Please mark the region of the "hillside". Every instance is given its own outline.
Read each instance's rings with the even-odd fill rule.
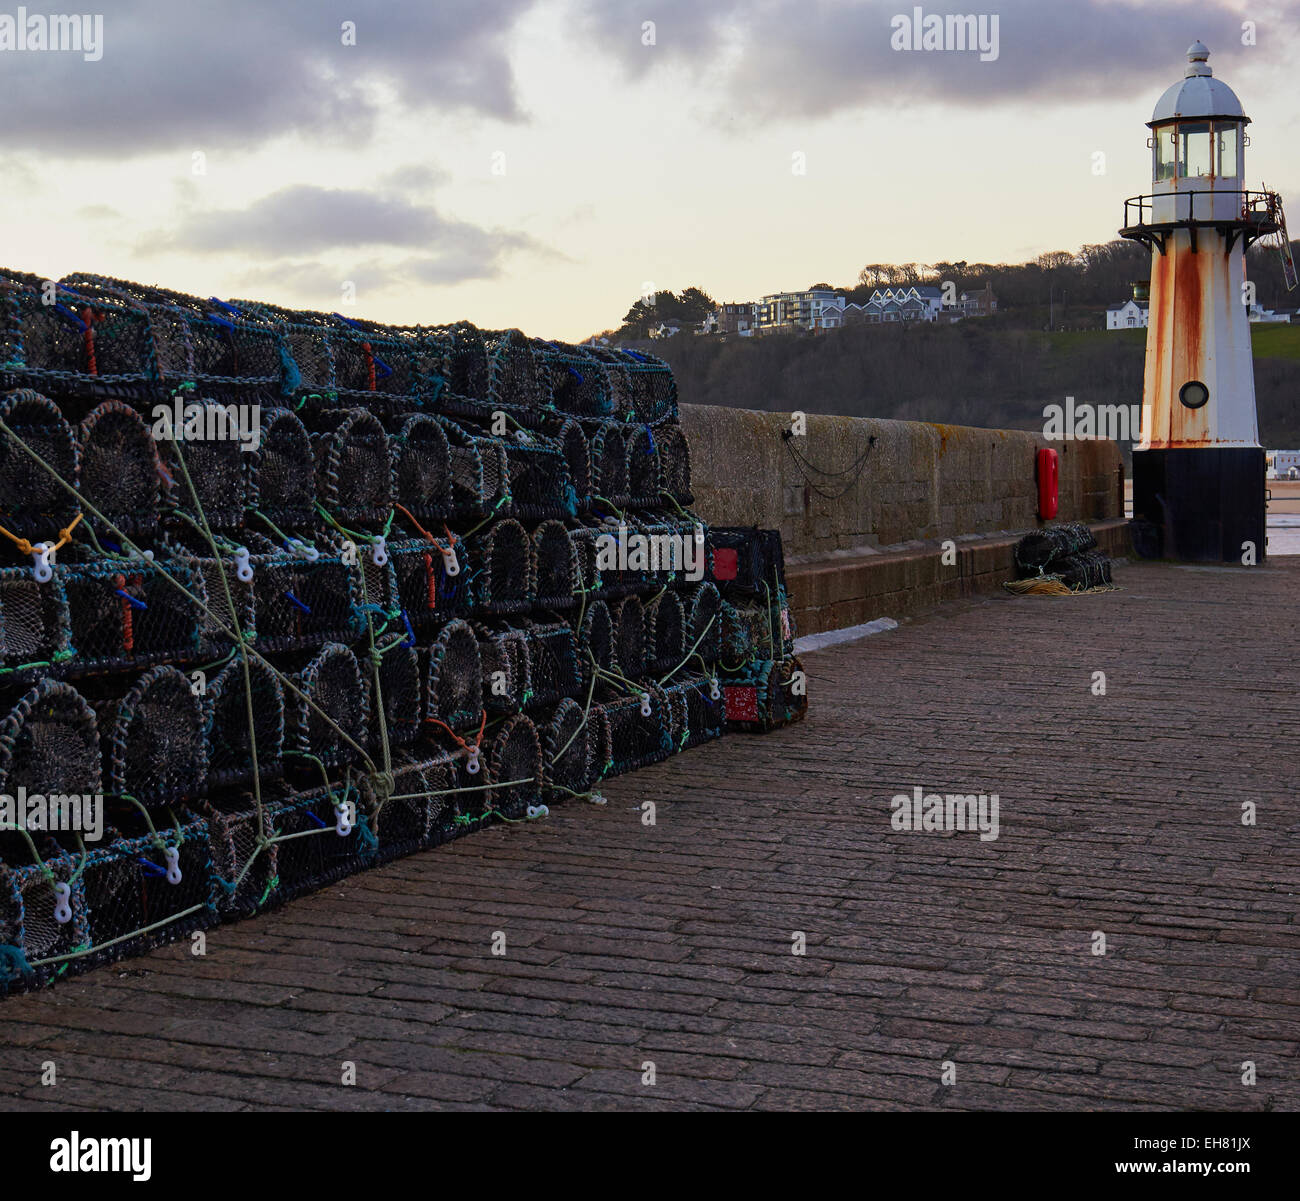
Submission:
[[[1078,404],[1140,403],[1146,331],[1046,332],[1006,328],[997,317],[944,326],[856,326],[819,335],[773,334],[758,338],[676,337],[655,342],[652,350],[672,363],[682,402],[781,411],[790,410],[1023,429],[1042,429],[1044,407],[1073,396]],[[1256,360],[1256,389],[1262,443],[1271,448],[1300,446],[1300,325],[1253,325]]]

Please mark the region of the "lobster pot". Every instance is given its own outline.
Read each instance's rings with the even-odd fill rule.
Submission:
[[[423,689],[422,666],[415,647],[400,643],[383,650],[378,669],[378,694],[372,702],[371,708],[376,717],[372,725],[371,742],[374,749],[382,746],[381,720],[386,728],[388,743],[393,746],[415,742],[421,730]],[[373,687],[375,677],[373,667],[368,673]]]
[[[511,517],[493,523],[480,537],[481,541],[473,555],[479,607],[487,613],[501,614],[527,612],[536,604],[536,561],[532,542],[523,526]]]
[[[578,555],[568,529],[561,521],[552,520],[541,523],[532,535],[533,548],[536,564],[536,606],[545,609],[566,609],[573,606],[578,585]]]
[[[193,795],[201,790],[208,770],[202,702],[187,677],[173,667],[162,664],[147,671],[119,701],[111,703],[99,717],[104,731],[107,792],[117,796],[128,794],[144,804],[157,804]]]
[[[661,424],[653,428],[658,451],[662,490],[680,505],[691,505],[694,499],[691,487],[691,473],[688,441],[682,427],[675,422]]]
[[[581,425],[575,420],[565,420],[552,435],[558,443],[565,458],[571,483],[573,487],[577,513],[585,513],[590,507],[593,488],[593,481],[590,443]]]
[[[348,803],[357,805],[357,817],[362,816],[358,791],[355,787],[337,786],[328,788],[323,786],[305,791],[293,791],[267,805],[269,818],[281,841],[277,842],[277,884],[274,900],[283,902],[311,892],[374,864],[373,844],[363,836],[363,828],[358,820],[344,835],[339,833],[339,812]]]
[[[42,541],[55,542],[81,509],[78,500],[59,481],[76,488],[79,474],[78,449],[75,432],[52,401],[34,391],[23,389],[9,393],[0,403],[0,420],[12,433],[0,431],[0,522],[13,534],[34,543]],[[52,467],[55,475],[31,458],[27,451],[33,451]]]
[[[333,315],[340,327],[335,342],[335,390],[345,403],[356,403],[381,411],[395,411],[399,408],[409,408],[442,386],[446,343],[417,328],[392,326]]]
[[[385,862],[421,849],[432,841],[445,811],[449,809],[459,779],[456,761],[448,754],[423,747],[419,752],[401,751],[394,755],[391,769],[393,784],[390,794],[382,798],[375,792],[371,776],[363,777],[361,782],[362,810],[377,841],[376,862]]]
[[[445,369],[446,387],[439,399],[448,412],[456,411],[455,401],[460,400],[478,402],[477,412],[487,400],[489,392],[489,368],[487,344],[483,331],[468,323],[464,322],[449,326],[436,327],[426,332],[439,338],[445,347]]]
[[[21,787],[29,794],[91,796],[102,793],[100,743],[96,716],[90,705],[71,685],[45,678],[19,698],[0,724],[0,792],[16,798]]]
[[[220,914],[227,918],[251,916],[261,910],[274,888],[278,870],[278,845],[270,841],[275,834],[270,815],[270,802],[278,793],[269,785],[263,789],[263,805],[259,808],[255,795],[245,790],[217,792],[201,799],[195,805],[196,814],[207,822],[215,887],[214,899]]]
[[[203,695],[203,729],[207,755],[207,787],[248,783],[259,773],[264,780],[276,777],[283,772],[282,755],[285,731],[284,690],[274,670],[262,661],[251,656],[248,660],[248,686],[246,690],[243,664],[239,657],[226,664],[206,685]],[[249,704],[251,700],[252,728],[250,732]]]
[[[781,642],[778,628],[774,631],[772,607],[753,603],[734,605],[724,600],[721,607],[721,631],[720,654],[723,661],[729,663],[744,663],[753,658],[772,658],[775,650],[779,652]]]
[[[83,878],[92,950],[81,966],[109,962],[140,953],[214,924],[218,919],[210,842],[206,820],[193,817],[179,828],[158,823],[156,836],[133,811],[114,814],[115,830],[106,830],[105,842],[88,852]],[[180,881],[169,881],[165,848],[176,850]]]
[[[662,676],[678,668],[685,657],[687,648],[684,639],[686,626],[685,612],[679,594],[668,589],[645,606],[646,621],[647,671],[654,676]]]
[[[1079,552],[1055,560],[1052,565],[1052,572],[1058,575],[1063,583],[1073,591],[1081,591],[1093,588],[1103,588],[1112,584],[1111,561],[1103,552],[1093,550]]]
[[[603,592],[604,584],[603,575],[598,566],[598,535],[603,532],[600,528],[580,527],[569,531],[569,536],[573,549],[577,575],[576,592],[585,593],[589,601],[595,593]]]
[[[144,559],[122,560],[97,559],[55,566],[67,599],[74,655],[63,667],[64,675],[86,675],[147,666],[160,662],[186,662],[201,653],[199,605],[177,587],[178,583],[194,596],[201,596],[201,583],[185,564],[172,559],[163,566]]]
[[[599,705],[609,725],[612,766],[606,775],[617,775],[661,760],[673,753],[668,702],[665,692],[650,684],[640,695],[622,696]],[[648,698],[648,705],[643,702],[643,697]]]
[[[699,654],[705,663],[712,665],[717,662],[721,651],[722,633],[721,599],[716,587],[706,581],[689,587],[685,592],[683,598],[687,610],[686,651],[692,655]]]
[[[499,440],[475,436],[464,427],[441,416],[439,422],[448,439],[451,481],[451,514],[453,518],[482,517],[492,514],[509,502],[509,470],[504,447]]]
[[[707,531],[706,542],[709,549],[710,578],[730,595],[739,594],[770,599],[785,588],[783,548],[779,531],[744,527],[713,527]]]
[[[24,382],[56,390],[60,395],[99,383],[144,383],[153,376],[152,349],[148,321],[142,312],[121,299],[105,296],[90,297],[63,284],[54,285],[33,275],[7,272],[0,277],[0,304],[5,309],[4,370]],[[54,303],[44,303],[48,295]]]
[[[715,678],[699,675],[682,677],[665,688],[673,717],[674,744],[677,751],[683,750],[721,737],[725,730],[725,708],[724,695],[718,682]]]
[[[483,675],[483,707],[491,713],[511,713],[519,711],[530,702],[532,694],[529,645],[523,630],[507,626],[495,629],[480,624],[476,629],[479,645],[481,668]]]
[[[328,643],[303,668],[288,677],[298,689],[285,688],[285,756],[295,765],[314,775],[320,771],[311,758],[330,766],[353,762],[359,754],[357,747],[366,745],[370,718],[369,694],[357,658],[348,647],[338,643]]]
[[[250,499],[251,454],[243,450],[241,410],[233,405],[227,406],[206,402],[187,401],[181,415],[184,424],[178,429],[173,419],[160,419],[166,436],[160,447],[164,464],[173,481],[173,497],[178,508],[200,522],[205,520],[212,529],[230,531],[242,528]]]
[[[589,603],[577,633],[578,660],[582,673],[582,687],[587,688],[597,668],[607,671],[615,669],[615,632],[609,608],[603,600]]]
[[[649,425],[626,426],[625,436],[629,502],[633,507],[651,508],[658,507],[662,502],[661,492],[662,488],[659,454],[653,430]]]
[[[443,521],[453,513],[451,449],[445,427],[429,414],[403,414],[399,429],[389,437],[395,500],[418,521]]]
[[[723,688],[727,724],[730,729],[764,733],[802,719],[807,711],[806,679],[800,662],[794,655],[779,661],[759,660],[737,673],[728,673],[728,681]]]
[[[1021,539],[1015,548],[1014,557],[1020,574],[1025,577],[1034,576],[1052,569],[1051,565],[1057,560],[1096,547],[1096,540],[1089,526],[1081,521],[1061,524],[1030,533]]]
[[[668,419],[676,419],[678,415],[678,402],[676,385],[669,364],[655,356],[633,350],[620,350],[613,353],[624,362],[630,395],[630,409],[634,420],[643,423],[653,423]]]
[[[591,723],[585,719],[582,707],[570,698],[562,699],[548,717],[539,720],[539,728],[542,735],[544,791],[547,802],[586,792],[593,782],[596,774]]]
[[[531,696],[527,705],[550,705],[565,697],[577,695],[581,687],[581,675],[578,664],[576,637],[571,627],[563,622],[543,623],[528,622],[524,631],[527,641]]]
[[[56,572],[48,582],[38,582],[32,567],[0,568],[0,664],[13,680],[20,682],[53,669],[71,655],[71,629],[68,603],[61,574]]]
[[[490,738],[486,747],[488,779],[492,786],[489,803],[496,813],[510,819],[518,819],[524,816],[529,807],[541,803],[544,790],[544,774],[541,739],[534,723],[524,714],[516,714],[508,719]]]
[[[610,605],[609,609],[614,633],[614,658],[620,673],[633,680],[638,679],[645,673],[647,658],[646,618],[641,600],[636,595],[629,595]]]
[[[556,517],[577,516],[577,496],[569,475],[568,464],[560,444],[540,434],[525,430],[516,430],[513,437],[499,440],[507,464],[510,513],[525,520],[537,520]]]
[[[20,865],[23,859],[30,860],[30,851],[13,833],[0,836],[0,947],[17,948],[30,965],[67,956],[85,944],[90,932],[82,878],[72,879],[80,858],[62,852],[43,855],[43,862],[53,878],[48,878],[35,863]],[[34,988],[47,982],[62,965],[58,962],[38,965],[27,975],[8,960],[0,957],[0,998],[8,992]],[[58,900],[54,891],[54,883],[69,884],[68,906],[72,916],[60,923],[55,916]],[[65,962],[75,970],[77,958]]]
[[[99,405],[82,421],[78,432],[80,449],[80,489],[88,508],[92,507],[128,536],[148,535],[156,530],[163,491],[163,469],[151,430],[134,410],[121,402],[109,400]]]
[[[542,389],[539,385],[538,370],[530,340],[520,330],[508,330],[487,337],[486,344],[488,363],[488,402],[495,408],[512,407],[526,409],[535,409],[544,402]]]
[[[305,528],[316,522],[315,464],[310,436],[296,414],[285,408],[271,408],[262,412],[260,445],[249,456],[252,474],[250,491],[258,509],[276,525],[291,528]]]
[[[533,350],[543,402],[565,413],[583,417],[606,417],[613,413],[610,383],[605,366],[595,357],[572,345],[534,340]]]
[[[316,490],[321,503],[341,524],[384,524],[392,507],[391,465],[387,436],[378,417],[362,409],[324,410],[315,416],[317,430],[311,438],[316,464]]]
[[[590,438],[593,501],[601,500],[621,508],[629,505],[631,482],[628,458],[628,445],[623,425],[612,421],[598,425]]]
[[[456,619],[447,623],[430,649],[427,690],[427,717],[459,732],[477,728],[484,713],[483,676],[479,641],[470,625],[462,620]]]
[[[448,574],[446,561],[436,545],[422,539],[404,539],[388,544],[389,568],[391,575],[390,589],[395,589],[394,607],[399,608],[415,632],[427,629],[431,624],[468,613],[473,602],[468,565],[457,563],[462,569],[454,576]]]
[[[230,303],[240,316],[254,324],[264,326],[278,334],[284,358],[282,368],[282,388],[286,395],[299,391],[313,393],[331,393],[336,391],[334,338],[337,332],[336,323],[324,314],[284,309],[263,302],[236,300]]]

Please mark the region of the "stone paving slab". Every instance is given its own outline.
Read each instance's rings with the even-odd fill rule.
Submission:
[[[0,1004],[0,1109],[1156,1109],[1293,1110],[1300,1106],[1297,757],[1300,561],[1276,560],[1254,570],[1132,565],[1116,573],[1122,591],[1069,598],[993,596],[954,602],[888,632],[808,656],[811,710],[807,723],[760,738],[736,735],[606,785],[607,804],[558,806],[547,821],[494,829],[345,881],[263,917],[210,931],[204,959],[179,944]],[[999,836],[892,830],[890,797],[922,791],[999,794]],[[39,1083],[47,1061],[57,1065],[57,1086]],[[355,1064],[356,1085],[341,1084],[345,1063]]]

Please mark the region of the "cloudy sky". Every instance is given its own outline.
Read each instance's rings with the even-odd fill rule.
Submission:
[[[742,300],[823,280],[849,284],[865,261],[1016,260],[1114,237],[1125,197],[1148,189],[1147,118],[1160,91],[1181,77],[1188,43],[1199,37],[1254,121],[1246,173],[1300,206],[1300,106],[1295,99],[1300,7],[1294,0],[953,0],[921,6],[922,14],[977,13],[998,17],[998,54],[894,50],[890,18],[914,9],[898,0],[191,0],[102,0],[103,56],[0,49],[6,116],[0,127],[0,263],[48,277],[89,270],[221,297],[252,297],[325,310],[342,309],[349,280],[357,315],[416,324],[457,320],[573,340],[614,325],[643,289],[701,286],[719,299]],[[71,11],[28,1],[29,13]]]

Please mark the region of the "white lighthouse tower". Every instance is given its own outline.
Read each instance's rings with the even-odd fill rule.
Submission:
[[[1198,41],[1188,49],[1185,76],[1161,95],[1150,122],[1153,163],[1152,193],[1127,200],[1122,236],[1148,244],[1152,258],[1141,433],[1133,454],[1134,517],[1154,525],[1163,557],[1241,562],[1246,554],[1261,562],[1265,551],[1265,454],[1258,441],[1250,331],[1245,289],[1245,250],[1256,240],[1284,228],[1276,194],[1243,189],[1246,115],[1234,91],[1212,75],[1208,49]]]

